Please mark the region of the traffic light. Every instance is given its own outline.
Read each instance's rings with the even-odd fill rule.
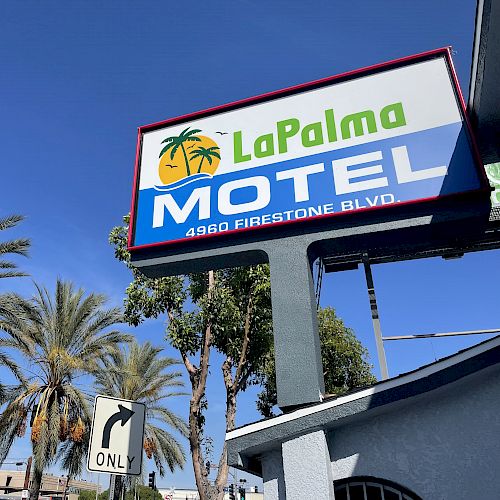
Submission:
[[[243,487],[239,487],[238,491],[239,495],[239,499],[241,500],[245,500],[245,488]]]
[[[153,489],[156,489],[155,477],[155,473],[154,471],[148,474],[148,486]]]
[[[234,484],[230,484],[228,489],[229,493],[229,500],[235,500]]]

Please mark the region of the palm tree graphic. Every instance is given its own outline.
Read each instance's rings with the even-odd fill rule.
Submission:
[[[211,147],[207,148],[200,146],[199,148],[194,150],[191,155],[191,160],[196,158],[201,157],[201,160],[198,168],[197,173],[200,173],[203,162],[206,158],[210,165],[212,164],[212,157],[221,158],[218,152],[217,152],[220,148],[216,146]]]
[[[161,151],[159,155],[160,159],[164,154],[171,149],[170,157],[172,161],[175,154],[180,147],[183,153],[186,165],[187,176],[191,175],[189,164],[189,162],[184,145],[184,143],[189,142],[199,142],[202,140],[194,134],[196,134],[202,131],[199,129],[189,130],[190,126],[181,132],[179,136],[175,136],[169,137],[162,141],[162,144],[167,143],[165,147]]]

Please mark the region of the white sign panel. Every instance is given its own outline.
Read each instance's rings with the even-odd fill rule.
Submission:
[[[97,396],[95,401],[94,412],[87,467],[89,471],[110,473],[114,474],[141,475],[145,416],[145,404],[104,396]]]
[[[480,190],[485,184],[484,174],[480,173],[470,142],[448,52],[439,51],[355,74],[348,78],[333,78],[320,84],[312,83],[295,90],[284,91],[186,117],[141,128],[130,245],[131,250],[199,238],[226,237],[233,232],[253,231],[266,226],[301,223],[320,217],[329,218],[343,213],[440,198],[444,196]]]

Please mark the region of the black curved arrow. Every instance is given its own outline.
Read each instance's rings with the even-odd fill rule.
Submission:
[[[102,448],[106,448],[109,449],[109,445],[110,437],[111,430],[115,423],[121,420],[121,424],[122,428],[125,425],[135,412],[124,407],[120,404],[118,404],[119,411],[109,417],[104,427],[102,441]]]

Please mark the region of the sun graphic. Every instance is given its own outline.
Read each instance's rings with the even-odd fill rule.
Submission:
[[[217,169],[220,162],[220,150],[216,142],[210,138],[202,135],[192,134],[198,130],[186,130],[176,137],[171,137],[162,142],[168,144],[163,149],[160,158],[158,169],[159,176],[163,184],[168,185],[191,175],[199,173],[208,173],[213,175]],[[173,155],[171,151],[175,151]]]

